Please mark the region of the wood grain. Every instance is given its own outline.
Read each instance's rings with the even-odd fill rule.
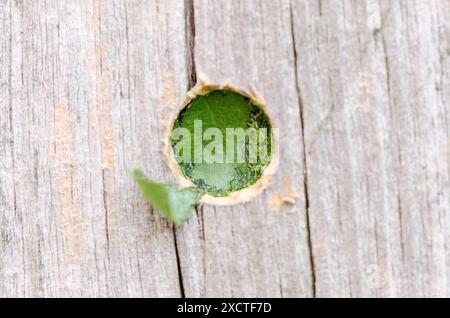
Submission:
[[[274,297],[313,296],[313,290],[308,241],[303,183],[303,150],[301,137],[300,116],[295,81],[294,52],[292,43],[289,2],[207,1],[195,1],[193,9],[195,25],[195,68],[197,75],[202,73],[213,83],[229,82],[245,89],[253,88],[258,92],[262,92],[270,114],[281,128],[280,147],[280,168],[271,188],[249,204],[226,207],[203,206],[190,222],[177,231],[184,288],[186,296],[239,297],[269,296]],[[279,210],[271,208],[269,202],[274,196],[290,190],[296,194],[296,204],[285,205]]]
[[[446,0],[235,0],[163,0],[67,0],[0,0],[0,297],[119,297],[214,297],[264,296],[273,297],[353,297],[450,296],[450,52],[450,2]],[[191,221],[176,229],[145,202],[129,175],[128,168],[139,167],[157,181],[176,182],[163,161],[164,129],[188,90],[202,74],[213,83],[229,82],[244,89],[253,88],[265,98],[268,110],[280,130],[280,165],[272,186],[251,203],[229,207],[198,206]],[[295,203],[282,202],[285,196]]]
[[[150,210],[130,178],[127,169],[134,166],[141,167],[156,179],[169,181],[161,156],[162,116],[184,96],[188,79],[174,74],[185,74],[186,56],[184,45],[184,5],[178,1],[84,1],[2,1],[0,6],[2,31],[0,37],[1,74],[0,211],[1,236],[0,245],[0,296],[181,296],[172,226]]]
[[[449,33],[450,3],[446,1],[368,1],[296,1],[293,6],[298,64],[297,69],[305,112],[305,140],[307,152],[309,211],[311,218],[311,236],[316,277],[316,291],[318,296],[449,296],[449,251],[447,247],[450,232],[449,141],[449,93]]]

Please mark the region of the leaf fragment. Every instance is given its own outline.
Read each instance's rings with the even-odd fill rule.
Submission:
[[[134,179],[138,185],[144,196],[153,207],[160,212],[171,221],[177,225],[179,225],[184,221],[189,219],[192,215],[192,208],[199,203],[202,193],[199,189],[192,187],[184,188],[176,186],[172,186],[156,182],[145,176],[143,172],[138,169],[133,169],[131,172]]]

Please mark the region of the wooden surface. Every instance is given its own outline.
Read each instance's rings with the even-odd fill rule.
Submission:
[[[167,297],[198,296],[341,297],[450,296],[450,65],[450,0],[279,0],[108,1],[0,0],[0,296]],[[127,172],[128,167],[140,167],[152,178],[173,184],[174,178],[163,162],[162,150],[165,125],[201,73],[213,83],[229,82],[246,89],[250,87],[262,94],[280,132],[280,167],[271,187],[251,203],[229,207],[201,206],[188,223],[176,229],[145,202]],[[286,195],[296,203],[277,204]]]

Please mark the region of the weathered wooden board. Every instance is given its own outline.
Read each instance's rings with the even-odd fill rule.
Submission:
[[[445,0],[282,0],[276,1],[254,0],[227,1],[197,0],[112,1],[0,0],[0,296],[295,296],[450,296],[450,283],[450,161],[450,2]],[[157,180],[175,182],[163,161],[162,150],[165,125],[201,72],[212,82],[229,82],[261,93],[280,130],[280,168],[271,187],[251,203],[229,207],[200,206],[190,221],[176,230],[145,202],[126,171],[135,165]],[[295,204],[276,205],[282,195],[295,196]]]
[[[280,127],[280,168],[271,188],[262,195],[248,204],[229,207],[204,206],[188,224],[177,231],[184,288],[186,296],[223,296],[227,297],[252,296],[313,296],[313,291],[303,184],[303,149],[301,137],[300,114],[295,79],[294,52],[292,42],[289,3],[268,1],[224,1],[195,1],[191,14],[195,29],[194,61],[197,74],[205,74],[208,80],[215,83],[229,82],[245,89],[253,88],[262,94],[267,104],[268,111]],[[280,210],[270,208],[270,201],[280,194],[287,194],[291,191],[297,196],[297,202]]]
[[[305,140],[307,154],[309,209],[311,217],[311,235],[317,296],[448,296],[450,292],[448,239],[450,234],[450,142],[449,138],[450,106],[450,1],[362,1],[294,1],[295,42],[298,54],[297,70],[304,108]]]
[[[0,1],[0,40],[1,93],[0,98],[0,225],[1,229],[0,252],[0,296],[181,296],[172,226],[150,210],[128,175],[128,167],[140,166],[155,178],[170,181],[160,156],[161,120],[167,108],[179,102],[185,93],[187,84],[186,71],[184,4],[179,1]]]

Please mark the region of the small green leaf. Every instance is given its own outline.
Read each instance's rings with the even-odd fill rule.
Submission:
[[[158,210],[171,221],[177,225],[179,225],[184,221],[189,219],[192,215],[192,207],[198,204],[202,193],[196,188],[184,188],[158,183],[146,177],[142,171],[138,169],[133,169],[132,174],[135,181],[136,181],[144,196],[154,208]]]

